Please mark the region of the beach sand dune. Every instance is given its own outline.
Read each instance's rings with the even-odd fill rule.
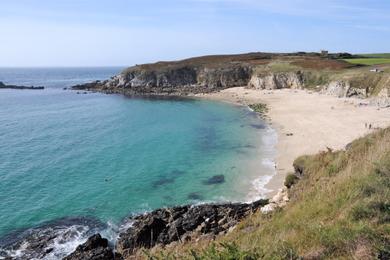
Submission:
[[[338,98],[304,90],[287,89],[275,90],[260,90],[246,89],[242,87],[237,87],[224,90],[217,93],[203,94],[197,96],[210,99],[230,102],[245,105],[256,103],[266,103],[269,109],[270,123],[277,132],[278,136],[276,166],[277,172],[274,178],[265,187],[274,191],[267,195],[271,198],[283,185],[286,174],[293,171],[293,162],[299,155],[313,154],[329,148],[335,150],[344,149],[346,145],[355,139],[365,135],[376,128],[382,128],[390,125],[390,108],[381,108],[364,105],[365,100],[349,98]]]

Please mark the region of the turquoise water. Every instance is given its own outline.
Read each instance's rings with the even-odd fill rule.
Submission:
[[[105,223],[120,223],[123,218],[133,213],[138,213],[164,206],[212,201],[245,201],[264,196],[263,185],[273,173],[271,162],[273,157],[273,132],[253,113],[246,108],[218,102],[184,99],[138,99],[94,93],[82,95],[56,88],[49,88],[42,91],[21,90],[0,90],[0,236],[13,231],[37,226],[45,222],[65,217],[91,216]],[[224,183],[208,184],[207,180],[216,175],[224,175]]]

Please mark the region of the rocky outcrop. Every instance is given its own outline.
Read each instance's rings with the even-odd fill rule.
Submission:
[[[346,95],[346,91],[349,87],[349,83],[344,81],[332,81],[323,89],[323,93],[329,95],[339,97],[345,97]]]
[[[370,104],[373,105],[383,108],[385,108],[390,107],[390,85],[389,87],[385,87],[382,89],[380,91],[377,96],[378,97],[372,97],[370,100]]]
[[[115,257],[113,250],[108,246],[108,240],[100,236],[100,233],[92,236],[83,244],[78,246],[74,252],[68,256],[63,259],[66,260],[108,260],[121,259],[120,256]]]
[[[202,86],[206,86],[211,89],[223,89],[231,87],[241,86],[245,86],[248,84],[251,74],[251,68],[247,66],[233,65],[233,66],[222,68],[205,68],[199,71],[197,79],[197,83]]]
[[[218,235],[224,234],[236,226],[240,220],[268,204],[268,200],[259,200],[250,204],[244,203],[213,204],[193,205],[181,206],[169,208],[164,208],[130,218],[124,221],[132,225],[120,233],[115,247],[116,251],[114,254],[107,241],[98,234],[92,236],[83,244],[78,246],[76,250],[71,254],[64,258],[65,260],[98,259],[126,259],[132,256],[138,248],[151,248],[158,245],[163,246],[173,243],[180,243],[205,238],[213,239]]]
[[[249,82],[248,87],[258,89],[276,89],[289,88],[298,89],[304,87],[304,81],[303,74],[299,71],[297,72],[276,73],[258,74],[253,74]]]
[[[289,200],[288,191],[288,189],[285,185],[271,200],[270,198],[269,204],[268,204],[261,208],[261,212],[265,214],[272,212],[279,208],[282,208],[286,206]]]
[[[96,90],[111,93],[121,93],[131,95],[159,94],[160,95],[168,94],[175,95],[186,95],[192,93],[205,93],[221,89],[238,86],[244,86],[248,84],[251,74],[251,70],[250,66],[243,64],[230,64],[219,67],[214,67],[202,66],[196,67],[186,66],[173,68],[169,67],[157,69],[144,68],[140,66],[136,66],[128,69],[120,74],[106,81],[97,81],[90,83],[74,86],[73,89],[84,90]]]
[[[364,88],[352,87],[349,81],[345,80],[336,80],[338,81],[333,81],[328,84],[328,85],[324,87],[322,92],[328,95],[335,96],[340,98],[345,97],[350,97],[365,98],[368,96],[368,92],[366,88]]]
[[[45,223],[40,226],[29,229],[16,231],[8,234],[0,238],[0,259],[60,259],[70,252],[66,250],[75,250],[73,248],[75,241],[84,241],[93,234],[105,229],[105,224],[93,218],[81,217],[74,217],[72,218],[64,218]]]
[[[381,98],[390,98],[390,82],[388,87],[383,87],[385,88],[381,89],[379,93],[378,92],[378,97]]]
[[[117,251],[125,257],[129,256],[137,249],[142,247],[146,248],[150,248],[156,245],[167,245],[174,242],[182,242],[192,240],[201,237],[213,237],[217,235],[225,233],[242,219],[263,206],[267,204],[267,200],[260,200],[250,204],[224,204],[220,205],[214,204],[209,204],[193,206],[183,206],[170,208],[160,209],[136,217],[131,220],[134,222],[132,226],[124,232],[120,234],[116,247]]]
[[[42,86],[37,86],[39,87],[31,86],[25,86],[11,85],[7,85],[2,82],[0,82],[0,89],[17,89],[24,90],[22,89],[38,90],[42,90],[45,88]]]

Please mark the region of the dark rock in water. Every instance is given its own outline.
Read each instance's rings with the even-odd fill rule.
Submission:
[[[157,187],[172,183],[176,180],[173,178],[169,178],[163,177],[158,180],[153,182],[152,184],[154,188],[158,188]]]
[[[218,148],[218,143],[216,142],[217,138],[218,140],[216,130],[212,127],[201,127],[197,129],[198,141],[199,148],[203,153],[212,151]]]
[[[192,192],[194,193],[190,193],[187,197],[189,198],[187,199],[196,200],[202,200],[203,198],[203,196],[196,192]]]
[[[207,185],[220,184],[225,182],[225,178],[224,175],[216,175],[212,177],[207,180],[203,181],[203,184]]]
[[[182,206],[170,208],[159,209],[149,213],[132,218],[133,225],[125,231],[121,233],[117,242],[116,249],[125,259],[133,254],[134,250],[143,247],[150,248],[156,245],[166,245],[178,241],[185,241],[204,236],[213,236],[227,232],[230,228],[234,226],[242,219],[269,202],[266,200],[260,200],[250,204],[209,204],[194,206]]]
[[[92,81],[94,82],[84,84],[76,85],[72,87],[71,88],[71,89],[78,90],[84,90],[93,89],[100,84],[100,81]]]
[[[20,259],[39,259],[43,258],[52,259],[59,259],[71,252],[65,252],[57,246],[59,246],[77,241],[81,241],[87,238],[92,234],[106,227],[99,221],[93,218],[77,217],[75,218],[65,218],[45,223],[38,227],[20,231],[17,231],[0,238],[0,257],[11,258],[18,254]],[[71,247],[69,250],[73,250]]]
[[[171,175],[175,177],[182,175],[186,172],[185,171],[179,170],[172,170],[170,174]]]
[[[22,89],[38,90],[42,90],[45,88],[42,86],[37,86],[39,87],[31,86],[25,86],[11,85],[7,85],[2,82],[0,82],[0,89],[17,89],[24,90]]]
[[[251,124],[250,126],[257,129],[264,129],[267,127],[265,125],[259,124]]]
[[[95,234],[89,238],[84,244],[78,246],[74,252],[63,259],[66,260],[103,260],[107,260],[116,259],[113,251],[108,245],[108,239],[102,238],[100,234]]]

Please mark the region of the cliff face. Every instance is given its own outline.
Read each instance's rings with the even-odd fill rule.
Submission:
[[[192,67],[188,66],[172,68],[168,67],[161,70],[146,69],[136,66],[125,71],[109,80],[101,82],[100,81],[82,85],[75,86],[74,89],[95,89],[111,93],[140,94],[166,94],[185,95],[191,93],[205,93],[221,89],[238,86],[243,86],[248,84],[251,74],[251,67],[244,64],[229,64],[228,66],[216,67]]]
[[[240,55],[227,55],[199,57],[175,62],[160,62],[133,66],[108,80],[95,82],[74,86],[73,89],[95,90],[107,93],[119,93],[127,95],[183,95],[213,92],[232,87],[241,86],[258,89],[277,89],[288,88],[297,89],[308,88],[339,97],[354,97],[365,98],[382,94],[381,90],[390,88],[390,76],[389,72],[379,73],[374,73],[367,68],[360,68],[342,61],[328,57],[320,57],[314,54],[301,53],[285,54],[251,53]]]
[[[327,68],[339,69],[346,68],[350,66],[345,62],[323,57],[316,53],[249,53],[238,55],[219,55],[199,57],[178,61],[138,65],[128,68],[118,75],[106,81],[99,81],[81,85],[74,86],[73,89],[87,89],[101,91],[109,93],[140,94],[159,94],[186,95],[192,93],[205,93],[238,86],[247,86],[257,88],[284,88],[288,87],[299,88],[303,86],[303,78],[300,72],[300,69],[313,66],[314,63],[316,69],[329,69]],[[292,72],[281,72],[275,73],[272,69],[268,71],[268,65],[279,62],[286,64],[295,64],[299,67]],[[266,68],[267,73],[259,74],[256,72],[259,67]]]
[[[192,68],[188,67],[168,69],[162,71],[146,70],[135,67],[125,73],[120,74],[107,81],[99,81],[73,87],[75,89],[95,89],[111,93],[140,94],[167,94],[186,95],[190,93],[205,93],[238,86],[246,86],[250,88],[263,89],[302,88],[304,85],[304,75],[299,71],[295,72],[258,74],[254,73],[252,67],[247,65],[234,64],[234,65],[215,68]]]
[[[301,71],[295,72],[278,73],[258,74],[253,74],[247,87],[258,89],[274,89],[291,88],[298,89],[304,87],[304,77]]]

